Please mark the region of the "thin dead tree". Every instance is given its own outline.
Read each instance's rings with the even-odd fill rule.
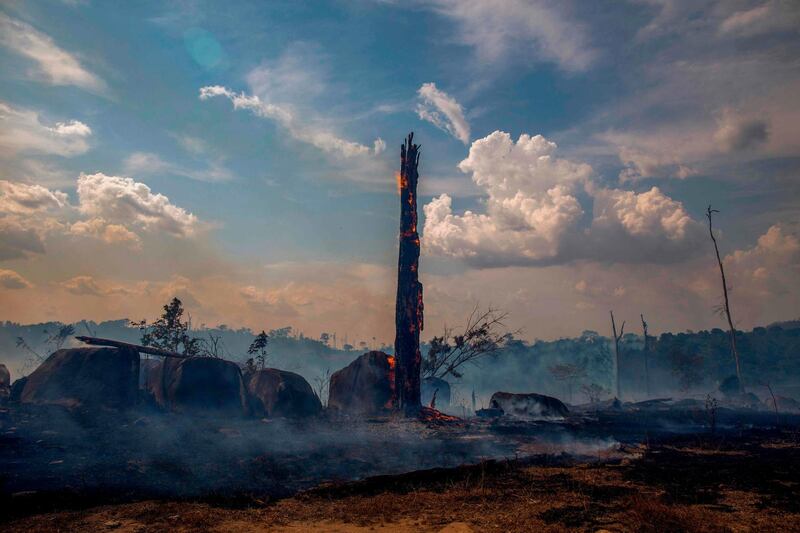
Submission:
[[[642,325],[644,340],[643,352],[644,356],[645,381],[646,397],[648,398],[650,397],[649,374],[649,346],[648,325],[643,316],[643,314],[640,314]]]
[[[707,210],[707,215],[709,231],[710,236],[713,243],[721,278],[724,300],[724,311],[729,327],[729,333],[731,350],[735,363],[740,392],[744,393],[744,385],[741,374],[739,357],[736,342],[735,328],[732,319],[729,302],[728,287],[723,264],[716,239],[713,231],[712,220],[712,215],[720,211],[713,209],[709,203]]]
[[[621,398],[620,387],[620,344],[619,344],[624,334],[625,321],[622,322],[618,335],[613,311],[610,311],[610,314],[612,326],[612,331],[614,339],[615,353],[615,380],[616,396],[619,400]]]
[[[460,334],[454,334],[452,328],[445,326],[442,336],[433,337],[430,342],[430,346],[427,357],[422,363],[422,375],[426,378],[436,378],[443,379],[449,375],[458,378],[462,377],[462,370],[458,369],[467,363],[477,364],[479,359],[497,352],[504,348],[509,338],[504,322],[507,317],[508,313],[489,308],[485,311],[479,311],[477,304],[468,318],[465,328]]]
[[[420,240],[417,228],[417,191],[419,156],[419,146],[413,143],[413,133],[410,133],[401,148],[401,170],[399,176],[399,190],[401,202],[398,265],[398,276],[395,319],[396,323],[395,352],[396,359],[395,388],[397,395],[397,406],[407,416],[416,416],[421,408],[421,383],[420,372],[422,360],[419,345],[420,333],[424,327],[423,314],[423,289],[418,277],[420,249]]]

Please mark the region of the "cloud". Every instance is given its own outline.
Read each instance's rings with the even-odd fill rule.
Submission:
[[[738,288],[748,287],[757,289],[771,296],[779,295],[786,296],[790,291],[790,287],[795,285],[797,276],[800,272],[800,242],[797,236],[789,233],[785,227],[779,224],[775,224],[759,237],[755,246],[744,250],[737,250],[725,257],[725,262],[734,273],[734,286]]]
[[[0,287],[13,290],[31,288],[34,286],[29,281],[15,271],[6,269],[0,269]]]
[[[55,127],[49,129],[58,135],[65,136],[70,136],[85,137],[92,134],[91,128],[82,122],[75,120],[67,122],[60,122],[56,123]]]
[[[434,83],[424,83],[417,91],[419,102],[416,109],[418,115],[421,119],[429,122],[451,135],[465,144],[469,144],[470,132],[470,127],[464,116],[463,108],[453,97],[438,89]]]
[[[263,102],[258,96],[248,95],[243,92],[237,94],[226,87],[218,86],[207,86],[200,89],[199,98],[203,100],[220,96],[227,98],[233,103],[234,109],[243,109],[251,111],[256,116],[273,120],[285,128],[294,139],[312,145],[330,155],[347,158],[366,155],[377,152],[364,145],[343,139],[326,129],[309,124],[303,124],[287,105],[279,105]],[[380,143],[375,143],[375,150],[380,149]]]
[[[171,203],[166,196],[152,192],[147,186],[134,180],[97,173],[93,175],[81,174],[77,181],[78,204],[73,206],[65,193],[30,184],[0,180],[0,260],[22,258],[45,252],[45,242],[53,246],[66,236],[87,237],[108,244],[123,244],[129,249],[138,250],[142,248],[142,240],[135,230],[190,238],[203,226],[196,216]]]
[[[68,204],[68,198],[65,193],[58,191],[51,191],[39,185],[31,185],[23,183],[0,180],[0,213],[11,214],[20,214],[24,215],[53,208],[61,208]]]
[[[0,260],[23,258],[33,254],[44,254],[44,236],[49,232],[60,228],[60,223],[48,213],[69,206],[67,194],[59,191],[51,191],[41,186],[0,180]]]
[[[652,187],[649,191],[638,194],[634,192],[614,189],[610,190],[604,189],[597,192],[594,197],[595,207],[594,227],[608,227],[619,226],[629,235],[649,238],[662,236],[670,241],[679,241],[685,238],[693,225],[693,221],[683,208],[682,204],[666,196],[656,187]]]
[[[107,286],[96,281],[92,276],[84,275],[79,275],[60,283],[60,286],[73,295],[84,296],[91,296],[102,297],[112,295],[126,295],[131,293],[130,290],[120,286]]]
[[[100,173],[89,175],[81,173],[77,183],[77,190],[79,201],[79,208],[82,213],[94,218],[100,218],[116,224],[134,224],[151,231],[157,230],[179,237],[190,237],[198,230],[199,222],[196,216],[171,203],[165,195],[152,192],[147,185],[126,177],[110,176]]]
[[[22,258],[32,254],[41,254],[45,251],[43,239],[35,229],[29,227],[25,227],[16,217],[7,217],[0,217],[0,260],[6,260]]]
[[[57,155],[68,157],[85,153],[90,148],[87,139],[92,133],[91,128],[80,121],[58,122],[51,127],[41,123],[38,112],[25,109],[15,108],[0,101],[0,155],[9,156],[22,152],[34,152]]]
[[[800,10],[790,1],[775,0],[766,2],[753,8],[734,12],[724,18],[719,26],[719,33],[723,35],[733,35],[739,37],[749,37],[762,34],[796,30],[797,26],[800,22]]]
[[[201,139],[187,135],[181,135],[175,134],[173,136],[186,151],[196,155],[202,155],[207,153],[212,150],[205,141]]]
[[[639,31],[638,42],[617,44],[616,56],[629,58],[619,64],[619,75],[625,77],[628,91],[609,106],[601,106],[593,118],[573,128],[576,136],[591,135],[607,143],[625,167],[620,175],[623,182],[631,179],[700,176],[723,176],[728,179],[752,178],[754,166],[768,159],[797,157],[800,153],[800,115],[795,102],[800,86],[800,73],[794,60],[800,53],[800,41],[794,37],[800,20],[800,3],[788,1],[736,2],[717,0],[698,2],[678,0],[647,0],[638,2],[656,15]]]
[[[28,24],[0,13],[0,43],[35,62],[37,67],[36,71],[32,73],[36,78],[53,85],[71,85],[80,87],[100,94],[106,90],[105,82],[82,66],[79,60],[73,55],[57,46],[49,36],[38,31]]]
[[[208,164],[205,169],[195,169],[165,161],[157,154],[146,152],[135,152],[125,159],[123,166],[125,173],[141,175],[174,175],[186,177],[197,181],[214,182],[230,181],[233,177],[232,173],[219,162],[215,161]],[[195,144],[190,146],[197,148],[195,139]]]
[[[330,76],[330,58],[315,44],[304,42],[294,42],[287,45],[279,56],[271,60],[266,60],[247,74],[246,79],[252,93],[265,101],[298,104],[315,103],[331,91]]]
[[[553,62],[565,71],[583,71],[591,65],[597,54],[588,44],[587,34],[583,25],[567,17],[560,9],[560,4],[538,1],[510,0],[431,0],[427,3],[439,14],[456,23],[459,41],[475,49],[480,60],[486,64],[504,60],[512,61],[524,57],[535,56],[541,61]]]
[[[746,118],[740,117],[727,110],[723,115],[719,122],[719,127],[714,136],[721,149],[726,152],[737,152],[754,148],[766,142],[769,135],[768,128],[768,124],[765,120],[752,118]]]
[[[425,219],[422,241],[425,250],[429,253],[459,258],[474,266],[485,267],[565,263],[580,259],[620,262],[662,261],[685,256],[693,251],[691,245],[700,234],[702,228],[688,216],[681,203],[665,196],[657,187],[643,193],[598,187],[592,180],[591,166],[555,157],[556,145],[543,137],[523,134],[515,144],[507,133],[497,131],[486,137],[473,142],[469,155],[459,166],[486,194],[484,214],[467,211],[460,215],[454,214],[450,197],[444,193],[424,206]],[[587,226],[585,214],[589,208],[592,215]],[[585,199],[583,206],[580,196],[590,196],[591,202]]]
[[[701,174],[703,169],[717,161],[723,164],[733,155],[740,159],[754,155],[764,149],[770,139],[770,125],[768,117],[761,118],[750,114],[742,114],[726,108],[714,116],[696,117],[682,121],[667,122],[642,131],[633,130],[623,131],[608,130],[595,137],[613,148],[624,167],[619,176],[621,182],[634,181],[647,177],[683,179]]]
[[[137,234],[120,224],[111,224],[101,218],[93,218],[88,220],[75,222],[69,228],[69,233],[73,235],[82,236],[86,236],[98,239],[106,243],[111,244],[123,243],[134,249],[141,249],[141,239]]]

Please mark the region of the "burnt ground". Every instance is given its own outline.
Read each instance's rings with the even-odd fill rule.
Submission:
[[[783,429],[769,429],[761,415],[721,413],[723,424],[712,435],[707,427],[687,425],[676,434],[676,420],[685,420],[687,413],[603,413],[556,423],[480,422],[454,424],[418,424],[385,419],[370,421],[322,420],[301,424],[133,413],[82,414],[50,408],[18,408],[2,412],[3,430],[0,440],[0,469],[4,530],[51,531],[123,530],[128,531],[198,530],[368,531],[529,531],[533,530],[690,531],[800,531],[800,433],[795,419],[785,419]]]

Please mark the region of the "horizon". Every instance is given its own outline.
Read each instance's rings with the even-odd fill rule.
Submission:
[[[154,319],[170,297],[179,296],[196,323],[269,330],[289,325],[315,339],[324,331],[391,345],[393,338],[399,215],[396,179],[401,141],[412,130],[421,146],[419,206],[422,251],[419,274],[425,289],[425,342],[448,325],[464,324],[470,308],[490,306],[509,313],[508,328],[527,341],[575,337],[587,329],[610,335],[609,311],[636,331],[642,313],[655,333],[727,328],[715,311],[723,296],[705,214],[707,205],[719,210],[713,222],[728,277],[734,326],[741,329],[796,319],[800,308],[800,179],[799,93],[800,7],[781,2],[621,3],[600,7],[588,2],[372,1],[254,5],[240,1],[225,7],[200,0],[118,6],[94,2],[9,2],[0,9],[0,161],[0,320],[23,323]]]

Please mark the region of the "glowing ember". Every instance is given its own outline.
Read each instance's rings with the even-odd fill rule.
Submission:
[[[404,179],[400,172],[395,172],[395,176],[397,185],[397,194],[400,195],[403,188],[405,185],[407,188],[407,180]]]
[[[423,406],[420,410],[419,415],[419,419],[424,422],[435,423],[459,423],[464,421],[460,418],[445,414],[433,408]]]

